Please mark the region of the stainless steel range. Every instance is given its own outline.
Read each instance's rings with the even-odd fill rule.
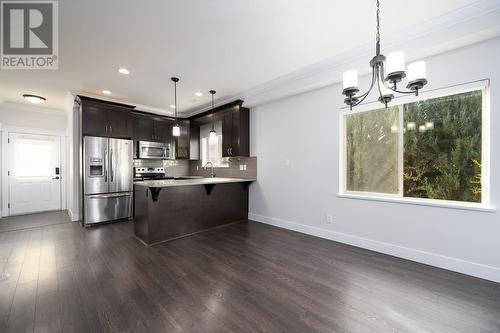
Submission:
[[[134,170],[134,180],[142,180],[159,179],[157,180],[164,179],[169,179],[173,177],[168,177],[165,173],[165,168],[163,167],[135,167]]]
[[[84,220],[85,225],[131,217],[132,215],[132,199],[133,195],[132,174],[133,150],[133,142],[130,140],[86,136],[84,140]]]

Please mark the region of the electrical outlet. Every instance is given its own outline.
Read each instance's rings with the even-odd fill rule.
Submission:
[[[198,171],[199,170],[199,166],[196,166],[196,170]]]
[[[243,166],[243,170],[247,171],[245,170],[247,170],[247,166],[245,163]]]
[[[333,222],[333,216],[331,214],[327,214],[326,217],[326,223],[328,224],[332,224]]]
[[[244,170],[243,165],[240,164],[239,167],[240,172],[241,171]]]
[[[291,160],[287,159],[284,161],[284,166],[287,167],[291,166],[290,165],[290,161]]]

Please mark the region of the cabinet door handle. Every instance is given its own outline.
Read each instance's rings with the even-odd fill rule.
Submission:
[[[110,124],[109,129],[110,127],[110,132],[112,132],[112,126]]]
[[[230,155],[230,148],[227,148],[227,154]]]
[[[230,149],[230,155],[232,155],[232,147],[228,149]]]
[[[108,131],[108,127],[109,126],[105,125],[105,130],[106,134]]]

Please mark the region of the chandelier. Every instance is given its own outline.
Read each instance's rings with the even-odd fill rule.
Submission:
[[[376,18],[377,24],[376,31],[376,55],[371,59],[370,64],[372,68],[372,75],[370,87],[365,93],[358,95],[359,91],[358,82],[358,74],[357,70],[350,70],[343,73],[343,93],[346,97],[344,101],[351,109],[363,102],[370,93],[372,89],[377,88],[379,95],[378,100],[385,105],[386,108],[394,97],[394,93],[407,94],[414,94],[418,97],[418,92],[427,84],[426,73],[426,65],[424,61],[417,61],[408,65],[407,71],[408,75],[405,73],[405,56],[403,51],[399,51],[388,54],[387,59],[380,51],[380,1],[377,0],[377,5]],[[406,86],[407,91],[398,90],[398,83],[402,81],[407,75],[408,77],[408,82]]]

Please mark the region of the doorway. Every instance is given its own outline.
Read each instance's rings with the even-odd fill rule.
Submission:
[[[7,145],[6,149],[7,165],[7,185],[8,201],[7,205],[8,213],[3,215],[18,215],[29,214],[37,212],[54,211],[63,209],[62,204],[62,170],[61,166],[62,156],[62,142],[61,136],[54,135],[20,132],[11,131],[7,133]]]

